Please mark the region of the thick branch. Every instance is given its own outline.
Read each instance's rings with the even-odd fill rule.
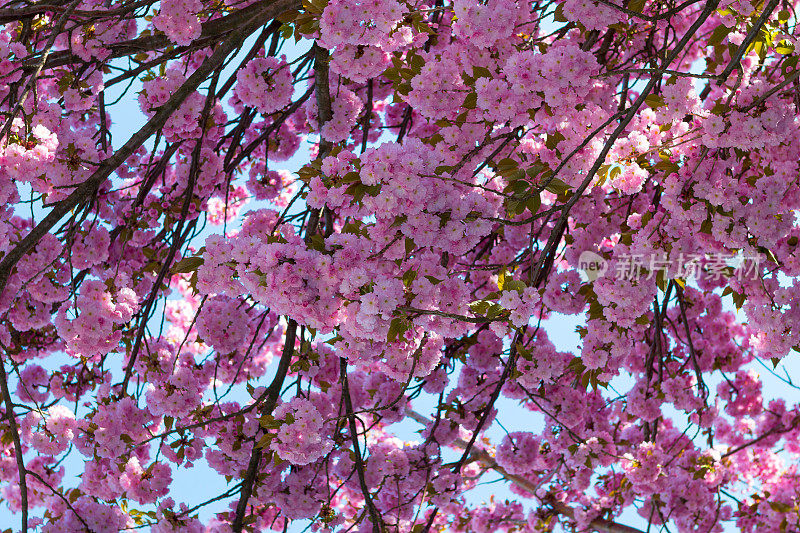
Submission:
[[[358,435],[355,416],[349,389],[349,385],[347,371],[347,360],[344,358],[340,358],[340,379],[342,386],[342,394],[345,405],[346,413],[349,423],[349,429],[355,457],[355,463],[361,490],[364,497],[366,506],[373,524],[373,533],[378,533],[384,530],[384,526],[383,521],[373,501],[365,479],[365,470],[358,440]]]
[[[6,417],[8,420],[14,445],[15,457],[18,470],[21,502],[21,519],[22,533],[27,533],[28,529],[28,494],[26,476],[27,472],[24,461],[21,441],[17,424],[14,412],[14,404],[8,386],[7,375],[4,366],[4,361],[0,361],[0,387],[5,405]]]
[[[275,375],[267,391],[268,395],[263,413],[269,414],[274,410],[286,377],[294,351],[297,328],[297,322],[289,318],[282,355]],[[236,533],[240,533],[242,530],[248,502],[253,490],[262,453],[258,445],[258,439],[259,433],[257,432],[251,456],[243,482],[234,520],[230,528]]]
[[[763,26],[777,6],[780,0],[771,0],[769,4],[765,6],[761,15],[754,26],[750,30],[747,35],[738,48],[736,53],[725,69],[719,76],[718,85],[722,84],[730,74],[739,64],[742,58],[749,48],[750,44],[754,41]]]
[[[225,35],[231,32],[248,25],[251,20],[268,21],[287,11],[301,9],[301,2],[297,0],[275,0],[271,2],[257,2],[226,16],[203,23],[200,37],[187,47],[179,47],[184,49],[195,48],[212,45]],[[143,52],[167,48],[172,45],[171,41],[163,34],[138,37],[134,39],[107,45],[110,51],[109,60]],[[67,51],[52,53],[44,65],[47,69],[65,65],[81,60],[74,54]],[[35,68],[38,63],[37,59],[33,58],[23,61],[23,68],[27,70]]]
[[[314,56],[315,88],[318,110],[318,120],[320,131],[320,137],[319,158],[325,157],[330,152],[332,147],[330,142],[324,139],[322,135],[322,128],[332,117],[332,107],[329,83],[329,52],[315,43],[314,48]]]

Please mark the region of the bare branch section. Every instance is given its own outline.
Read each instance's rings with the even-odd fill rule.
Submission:
[[[384,523],[374,503],[369,489],[365,479],[365,468],[359,441],[355,414],[351,398],[348,378],[347,363],[346,358],[340,358],[340,378],[342,386],[342,393],[345,405],[346,413],[349,425],[349,431],[354,453],[356,469],[362,494],[372,523],[372,529],[373,533],[381,533],[386,530]]]

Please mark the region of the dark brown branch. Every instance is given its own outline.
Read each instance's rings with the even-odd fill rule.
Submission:
[[[21,258],[29,251],[68,213],[91,197],[102,183],[137,149],[152,135],[161,128],[183,102],[208,76],[212,72],[218,68],[229,54],[240,46],[249,35],[261,24],[264,17],[271,18],[283,12],[295,0],[278,0],[269,4],[260,4],[260,9],[249,12],[254,16],[227,40],[199,67],[141,129],[137,132],[113,155],[101,163],[99,168],[84,182],[78,186],[68,197],[57,203],[38,225],[4,256],[0,264],[0,294],[3,291],[14,267]]]
[[[26,473],[34,477],[51,491],[55,495],[61,499],[69,509],[83,525],[87,532],[92,532],[90,527],[64,495],[53,487],[35,471],[27,470]]]
[[[196,142],[192,155],[189,172],[188,181],[184,194],[184,200],[178,222],[173,234],[173,238],[168,253],[161,266],[143,311],[133,348],[131,352],[119,393],[120,398],[126,394],[127,388],[144,335],[145,329],[145,324],[149,318],[152,307],[161,289],[161,285],[167,274],[178,250],[185,240],[186,235],[183,235],[183,227],[188,217],[190,205],[194,196],[194,188],[200,168],[201,149],[206,132],[206,124],[210,115],[211,109],[215,101],[216,84],[219,76],[219,70],[217,70],[209,87],[204,107],[200,117],[200,122],[203,126],[200,137]],[[193,229],[194,222],[188,230]]]
[[[718,76],[718,86],[725,82],[730,74],[739,64],[742,58],[748,49],[750,44],[754,41],[762,27],[768,19],[779,3],[779,0],[771,0],[769,4],[765,6],[761,15],[754,26],[750,30],[747,35],[738,48],[736,53],[722,73]]]
[[[320,132],[319,158],[323,158],[330,152],[332,147],[331,143],[323,138],[322,131],[323,126],[332,119],[332,108],[329,81],[329,52],[315,43],[314,48],[314,54],[315,94],[317,99],[318,113],[318,120]]]
[[[702,372],[699,366],[696,353],[691,338],[691,332],[686,312],[685,294],[682,287],[676,283],[677,294],[682,321],[683,322],[686,336],[686,341],[689,348],[690,356],[698,383],[698,388],[702,391],[704,404],[707,402],[709,391],[702,378]]]
[[[297,322],[289,318],[283,352],[276,373],[267,391],[267,399],[263,410],[263,414],[269,414],[274,410],[286,377],[294,350],[297,328]],[[241,533],[249,499],[252,494],[262,453],[258,445],[258,438],[261,433],[257,431],[250,460],[243,481],[239,500],[237,504],[236,513],[231,527],[234,533]]]
[[[369,79],[367,83],[367,103],[365,111],[363,126],[363,131],[361,149],[362,154],[366,150],[367,146],[368,138],[370,127],[371,117],[373,110],[373,80]]]
[[[361,491],[365,499],[365,503],[373,525],[372,529],[373,533],[379,533],[384,531],[385,527],[382,519],[373,501],[365,479],[365,470],[358,437],[355,415],[350,394],[347,369],[347,360],[340,356],[340,378],[347,417],[349,422],[349,430],[355,457],[354,459]]]
[[[796,81],[800,75],[800,68],[788,76],[780,83],[753,101],[752,103],[745,107],[740,109],[741,112],[745,113],[756,107],[765,101],[774,94],[791,83]]]
[[[791,431],[800,425],[800,416],[795,416],[790,424],[783,426],[778,426],[747,442],[733,448],[720,456],[725,458],[735,454],[753,445],[770,436],[777,434],[782,434]]]
[[[18,470],[21,504],[21,528],[22,533],[27,533],[28,529],[28,493],[26,476],[27,472],[24,461],[21,441],[17,424],[14,412],[14,404],[8,386],[7,374],[4,367],[5,361],[0,361],[0,387],[5,405],[6,417],[8,420],[14,445],[16,463]]]
[[[129,13],[140,7],[151,4],[151,0],[143,0],[124,7],[103,11],[95,10],[70,10],[68,6],[53,4],[38,3],[31,6],[7,9],[0,9],[0,24],[5,24],[22,20],[50,12],[71,11],[71,16],[84,17],[93,20],[99,20],[112,17],[116,18]]]
[[[653,76],[630,107],[622,120],[606,142],[580,186],[575,191],[571,197],[564,205],[563,211],[556,223],[546,243],[537,267],[534,284],[537,288],[546,277],[554,261],[557,247],[560,243],[567,225],[570,210],[578,201],[589,186],[605,160],[613,145],[634,117],[636,113],[661,77]],[[701,26],[715,10],[720,0],[709,0],[701,13],[672,51],[661,66],[662,70],[667,68],[675,59]]]
[[[301,2],[297,0],[275,0],[271,2],[257,2],[224,17],[212,20],[202,24],[201,36],[192,43],[189,47],[196,48],[212,45],[220,40],[225,35],[249,25],[252,20],[268,21],[273,19],[284,12],[301,8]],[[172,45],[168,38],[162,34],[138,37],[131,40],[107,45],[110,52],[108,59],[112,59],[168,47]],[[81,60],[76,56],[68,51],[52,53],[43,67],[50,68],[66,65]],[[23,62],[23,68],[27,70],[34,68],[38,62],[32,58]]]

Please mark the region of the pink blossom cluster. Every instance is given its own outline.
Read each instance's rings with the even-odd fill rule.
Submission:
[[[0,150],[0,351],[4,425],[0,442],[0,495],[15,518],[27,515],[27,531],[60,532],[142,530],[189,533],[290,530],[306,519],[314,532],[369,531],[535,532],[652,529],[708,533],[800,530],[800,404],[784,391],[798,386],[791,366],[800,348],[800,183],[795,4],[687,3],[675,10],[656,2],[478,0],[426,3],[368,0],[221,2],[165,0],[155,7],[83,0],[73,5],[4,9],[0,38],[0,114],[5,125]],[[178,499],[183,483],[206,466],[229,484],[213,494]],[[128,83],[144,116],[139,132],[126,138]],[[514,498],[475,498],[490,482],[503,482]],[[583,269],[584,253],[594,253],[607,270],[594,280]]]
[[[171,115],[164,129],[164,133],[167,138],[173,141],[183,138],[199,138],[204,126],[199,120],[205,103],[205,97],[198,92],[194,92],[188,96],[175,113]],[[176,69],[170,69],[165,75],[143,82],[143,89],[139,94],[138,100],[141,108],[148,116],[152,116],[159,107],[163,106],[178,87],[185,82],[188,76]]]
[[[25,419],[24,425],[28,428],[30,444],[39,452],[48,455],[57,455],[67,449],[73,438],[77,425],[74,414],[65,406],[57,405],[48,409],[44,415],[38,412],[31,412]]]
[[[348,138],[362,111],[363,107],[363,103],[359,97],[355,93],[342,86],[337,92],[335,100],[332,103],[332,118],[324,124],[321,130],[321,134],[324,139],[330,142],[342,142]]]
[[[324,436],[323,429],[324,421],[320,413],[312,402],[296,396],[291,401],[278,406],[272,415],[283,422],[269,447],[278,454],[282,459],[298,465],[304,465],[316,461],[331,451],[332,445]]]
[[[327,4],[320,19],[320,36],[318,41],[323,47],[331,49],[344,45],[380,45],[405,14],[402,5],[394,0],[333,0]]]
[[[81,311],[71,320],[63,311],[56,319],[56,325],[59,335],[64,338],[69,351],[76,356],[90,358],[108,353],[116,348],[121,338],[121,332],[117,326],[128,322],[138,307],[138,297],[132,289],[124,287],[111,292],[105,284],[98,280],[88,280],[83,285],[76,303],[76,309]]]
[[[152,19],[153,27],[165,33],[171,41],[181,46],[190,45],[193,41],[201,36],[202,27],[198,15],[203,9],[203,3],[199,0],[167,0],[160,3],[160,8],[158,12]]]
[[[264,114],[269,114],[281,109],[291,102],[293,90],[293,77],[289,66],[284,58],[280,59],[273,57],[258,57],[251,60],[237,74],[236,96],[246,105],[254,107]]]
[[[247,312],[243,308],[245,302],[226,296],[216,296],[207,300],[197,320],[196,324],[199,336],[207,343],[222,353],[229,353],[239,349],[246,340],[249,333]]]
[[[329,257],[317,251],[296,246],[300,238],[286,234],[286,242],[262,243],[259,238],[243,235],[225,244],[220,239],[210,238],[206,245],[208,262],[200,269],[200,278],[204,286],[203,291],[207,293],[225,293],[236,296],[246,290],[256,299],[278,314],[285,314],[322,331],[330,330],[339,308],[334,283],[336,276]],[[235,266],[226,267],[231,274],[225,279],[218,276],[224,271],[213,268],[224,259],[232,259]]]
[[[390,63],[388,53],[376,45],[355,45],[349,44],[337,47],[336,54],[331,57],[330,67],[332,72],[339,74],[357,83],[365,83],[368,79],[376,77],[386,70]]]
[[[492,0],[478,3],[467,0],[454,0],[453,7],[456,19],[453,25],[453,34],[476,47],[487,48],[499,40],[509,37],[513,32],[517,21],[517,12],[518,6],[516,2],[509,0]]]
[[[6,170],[6,175],[3,179],[3,189],[5,193],[6,199],[12,199],[15,191],[11,188],[14,181],[27,182],[40,175],[42,170],[43,166],[53,162],[59,145],[58,136],[44,125],[39,124],[27,129],[19,118],[12,123],[10,135],[5,138],[0,153],[0,162]]]

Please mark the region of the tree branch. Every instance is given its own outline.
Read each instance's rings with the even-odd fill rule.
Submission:
[[[361,491],[365,499],[365,503],[371,518],[373,526],[373,533],[379,533],[384,531],[385,527],[382,519],[373,501],[368,487],[365,480],[365,470],[358,440],[358,435],[354,411],[350,394],[347,370],[347,360],[340,356],[340,379],[342,386],[342,395],[344,400],[347,417],[349,421],[349,429],[355,457],[355,463]]]
[[[297,322],[289,318],[282,355],[275,375],[267,391],[268,395],[263,413],[268,415],[274,410],[286,377],[294,350],[297,328]],[[243,481],[239,500],[237,504],[234,521],[231,526],[233,533],[241,533],[243,527],[248,501],[252,494],[260,461],[262,456],[262,452],[258,445],[259,430],[257,431],[250,460]]]
[[[26,475],[27,471],[24,462],[22,446],[16,421],[14,411],[14,404],[8,386],[7,375],[4,366],[4,361],[0,361],[0,387],[5,405],[6,413],[6,418],[8,419],[14,445],[16,464],[18,469],[21,503],[21,528],[22,533],[27,533],[28,529],[28,495]]]
[[[184,101],[215,69],[219,67],[228,55],[242,44],[249,35],[263,23],[263,17],[273,17],[285,11],[285,6],[290,4],[295,0],[278,0],[268,5],[261,4],[259,9],[248,11],[252,16],[239,30],[235,32],[179,87],[165,104],[161,106],[152,118],[137,132],[113,155],[102,162],[97,170],[65,199],[57,203],[38,225],[4,256],[0,264],[0,294],[3,291],[14,267],[21,258],[29,251],[68,213],[91,197],[99,186],[137,149],[153,134],[160,129]]]
[[[524,477],[507,472],[490,454],[483,450],[472,450],[471,455],[488,468],[493,470],[512,483],[536,496],[538,487]],[[641,530],[611,521],[597,518],[590,522],[590,527],[602,533],[643,533]],[[561,502],[550,500],[544,503],[550,504],[557,513],[574,520],[574,510]],[[422,425],[429,426],[432,421],[408,407],[404,413]],[[468,444],[465,440],[458,438],[451,445],[463,450],[467,448]]]

